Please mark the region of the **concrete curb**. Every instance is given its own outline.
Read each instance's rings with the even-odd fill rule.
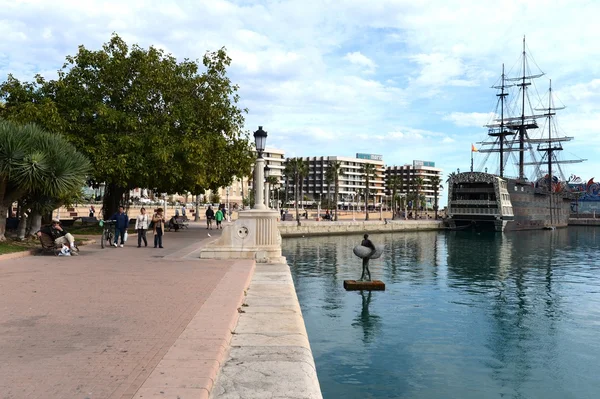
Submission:
[[[239,310],[243,302],[255,268],[255,261],[239,260],[232,265],[182,333],[134,395],[135,398],[208,398],[220,369],[224,364],[228,355],[233,332],[240,316]]]
[[[16,252],[0,255],[0,262],[7,260],[20,258],[30,256],[36,255],[41,249],[36,247],[37,248],[22,251]],[[86,240],[82,240],[79,245],[81,246],[88,245],[97,243],[95,239],[88,239]]]
[[[210,397],[214,399],[269,398],[322,399],[317,373],[305,326],[290,270],[288,264],[258,264],[252,279],[231,343],[231,349],[227,361],[222,367]]]
[[[290,237],[315,236],[346,235],[368,233],[385,233],[406,231],[445,230],[442,220],[414,220],[404,221],[400,220],[386,221],[341,221],[335,222],[323,221],[319,222],[311,221],[302,221],[302,226],[297,226],[296,222],[280,222],[278,226],[280,233],[283,238]]]

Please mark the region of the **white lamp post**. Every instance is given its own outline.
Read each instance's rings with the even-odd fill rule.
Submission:
[[[270,197],[270,185],[268,180],[269,174],[269,167],[265,165],[265,186],[264,190],[265,198],[265,204],[268,210],[271,208]]]
[[[230,187],[227,187],[226,190],[226,201],[227,213],[226,218],[229,223],[231,221],[230,216],[231,212],[230,211],[229,197]]]
[[[255,203],[252,209],[258,209],[262,210],[268,208],[265,206],[263,197],[264,191],[264,170],[265,162],[262,154],[265,148],[267,135],[267,132],[262,129],[260,125],[259,128],[254,134],[256,149],[258,154],[254,170],[254,185]]]

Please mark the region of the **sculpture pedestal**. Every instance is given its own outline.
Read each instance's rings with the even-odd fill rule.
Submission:
[[[285,259],[281,254],[281,236],[278,229],[277,222],[279,215],[277,211],[269,210],[254,209],[240,212],[238,218],[233,225],[228,225],[223,228],[221,237],[200,252],[200,259],[253,259],[259,263],[285,263]]]
[[[371,291],[380,291],[378,290],[385,291],[385,285],[382,281],[378,280],[367,281],[349,280],[344,280],[344,289],[348,291],[360,290]]]

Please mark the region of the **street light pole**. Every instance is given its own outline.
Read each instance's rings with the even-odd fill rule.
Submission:
[[[254,187],[255,195],[255,203],[252,209],[266,209],[263,196],[264,190],[264,173],[265,161],[263,157],[263,153],[265,146],[267,136],[267,132],[262,129],[260,125],[259,128],[254,134],[256,149],[258,154],[255,165]]]
[[[229,222],[231,222],[230,216],[231,214],[229,200],[229,196],[230,188],[229,185],[226,189],[226,198],[227,215],[226,215],[228,223]]]

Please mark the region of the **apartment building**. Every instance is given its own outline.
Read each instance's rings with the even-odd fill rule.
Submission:
[[[230,204],[237,204],[241,206],[244,198],[248,197],[249,189],[252,188],[253,179],[251,175],[250,177],[244,177],[243,179],[235,178],[229,187],[221,187],[217,192],[220,197],[222,203],[226,203],[228,198]],[[265,170],[265,177],[274,176],[278,179],[280,188],[284,184],[283,175],[285,157],[285,151],[283,150],[271,148],[267,148],[263,153],[267,170]],[[210,199],[211,191],[206,191],[207,198]]]
[[[385,196],[385,167],[381,155],[357,153],[355,157],[332,156],[300,157],[308,166],[308,175],[304,177],[301,198],[308,198],[303,201],[307,205],[327,198],[329,188],[330,198],[342,207],[348,207],[354,204],[364,207],[366,184],[365,175],[362,171],[365,164],[373,164],[375,168],[375,175],[370,179],[369,186],[370,195],[369,204],[372,204],[374,199],[377,204],[381,203]],[[339,161],[341,165],[341,171],[339,175],[339,197],[334,199],[335,186],[333,182],[328,186],[326,175],[328,166]],[[288,196],[288,205],[294,202],[294,184],[290,181],[286,188]]]
[[[399,177],[402,182],[402,186],[398,191],[405,194],[411,193],[415,191],[414,180],[420,177],[424,180],[424,185],[420,188],[420,193],[425,196],[426,206],[429,209],[433,209],[434,203],[434,192],[432,182],[432,177],[439,177],[443,183],[442,169],[435,167],[435,162],[429,161],[413,160],[412,164],[406,164],[402,166],[388,166],[385,171],[386,191],[386,195],[391,195],[391,188],[389,182],[392,177]],[[440,195],[440,190],[438,190],[438,198]]]

